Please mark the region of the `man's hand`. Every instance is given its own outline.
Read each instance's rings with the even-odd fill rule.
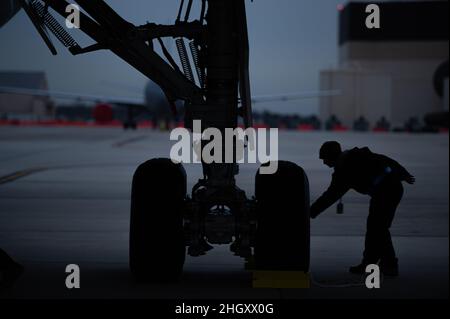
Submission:
[[[416,180],[414,176],[410,175],[406,177],[405,180],[408,184],[412,184],[411,185],[415,183]]]

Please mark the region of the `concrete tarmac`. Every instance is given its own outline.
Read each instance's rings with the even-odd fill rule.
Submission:
[[[362,253],[369,198],[351,191],[344,197],[345,213],[337,216],[334,205],[311,223],[311,265],[312,285],[311,289],[252,289],[251,284],[251,273],[245,270],[243,260],[232,255],[227,246],[217,246],[205,256],[194,258],[187,256],[183,278],[180,283],[167,285],[137,284],[131,279],[128,269],[128,241],[131,180],[134,170],[141,163],[153,157],[168,157],[172,145],[168,133],[149,130],[125,132],[117,128],[0,127],[0,246],[25,266],[26,271],[12,290],[2,292],[0,296],[6,298],[216,298],[389,298],[399,299],[420,298],[448,298],[448,277],[449,139],[447,134],[354,133],[300,132],[280,132],[280,159],[296,162],[306,170],[310,181],[311,199],[315,199],[327,188],[332,172],[320,162],[317,155],[320,145],[327,140],[338,140],[346,148],[357,146],[368,146],[375,152],[382,153],[400,161],[417,179],[416,186],[405,185],[405,193],[392,227],[393,240],[400,260],[400,278],[383,278],[381,289],[366,289],[363,277],[347,274],[348,266],[359,263]],[[257,164],[240,165],[238,185],[252,197]],[[65,285],[65,269],[67,264],[78,264],[81,270],[81,289],[68,290]],[[187,164],[189,190],[201,176],[201,165]]]

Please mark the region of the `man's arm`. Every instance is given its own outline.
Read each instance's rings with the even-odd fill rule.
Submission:
[[[400,180],[405,181],[410,184],[414,184],[415,182],[415,177],[408,172],[405,168],[396,161],[388,157],[383,155],[378,155],[380,156],[384,159],[393,170],[395,174],[397,174],[400,179]]]
[[[341,178],[337,173],[334,173],[332,179],[331,183],[327,190],[311,205],[310,210],[310,214],[311,218],[315,218],[334,203],[346,193],[350,188],[344,180],[342,176]]]

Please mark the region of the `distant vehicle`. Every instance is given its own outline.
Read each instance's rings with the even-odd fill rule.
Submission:
[[[450,115],[449,111],[445,111],[441,112],[429,113],[425,115],[424,120],[427,129],[432,131],[447,130],[449,129],[449,121]]]

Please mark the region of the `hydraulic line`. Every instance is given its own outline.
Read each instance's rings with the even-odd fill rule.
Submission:
[[[188,21],[190,14],[192,6],[193,0],[189,0],[187,8],[185,15],[184,21],[187,22],[188,22]]]
[[[181,1],[177,17],[176,22],[176,23],[180,22],[181,18],[182,11],[184,6],[184,0],[181,0]]]
[[[157,39],[161,47],[161,49],[164,55],[168,61],[174,69],[181,72],[181,71],[169,52],[166,47],[164,43],[161,38],[159,38]]]

